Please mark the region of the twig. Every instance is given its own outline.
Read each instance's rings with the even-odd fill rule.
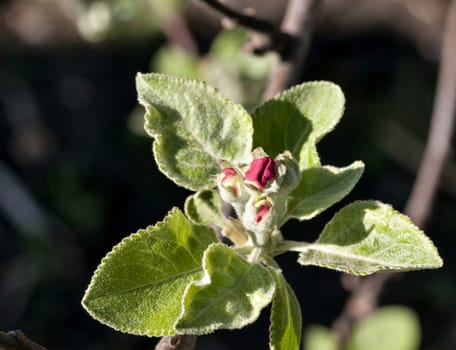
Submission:
[[[257,32],[262,33],[267,35],[269,40],[267,47],[268,50],[274,50],[281,54],[283,52],[287,51],[289,47],[294,46],[296,37],[287,32],[279,30],[276,25],[266,20],[258,18],[252,14],[242,13],[227,6],[217,0],[198,0],[203,3],[204,3],[209,7],[215,10],[227,18],[228,18],[237,24],[245,27]],[[265,48],[257,51],[265,52]]]
[[[438,77],[436,96],[431,121],[431,126],[425,151],[414,188],[405,209],[405,213],[411,217],[415,224],[419,226],[424,226],[429,216],[439,180],[445,160],[448,156],[455,114],[456,92],[456,66],[454,62],[456,55],[456,0],[450,3],[443,34],[441,60]],[[357,321],[373,312],[377,305],[379,297],[385,283],[393,274],[375,274],[364,279],[348,276],[342,278],[349,279],[354,286],[341,315],[333,324],[333,328],[339,336],[339,349],[343,349],[354,324]]]
[[[445,27],[443,34],[441,60],[438,78],[436,96],[427,143],[416,180],[405,210],[414,222],[419,226],[424,226],[430,214],[434,198],[440,177],[446,160],[449,154],[452,134],[456,109],[456,66],[455,62],[456,56],[456,1],[452,1],[449,6]]]
[[[20,330],[14,330],[6,333],[0,331],[0,349],[3,350],[47,350],[46,348],[34,342],[25,336],[25,334]]]
[[[190,350],[195,348],[197,337],[196,335],[175,335],[173,336],[166,336],[161,338],[161,339],[154,350]]]
[[[271,72],[266,89],[263,95],[263,100],[267,100],[294,83],[299,77],[299,73],[305,58],[313,30],[313,25],[315,21],[315,15],[317,8],[321,3],[321,1],[307,0],[289,0],[284,17],[282,21],[280,30],[285,33],[296,39],[295,43],[286,51],[281,54],[279,63]]]
[[[375,136],[376,142],[388,156],[404,169],[414,174],[416,174],[420,165],[420,162],[424,153],[425,144],[403,126],[396,122],[392,121],[386,121],[378,131]],[[439,188],[447,194],[456,197],[456,162],[449,159],[444,165],[442,172],[441,179],[439,183]]]

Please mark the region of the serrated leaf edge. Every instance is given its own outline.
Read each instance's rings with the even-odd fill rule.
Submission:
[[[203,274],[202,278],[198,281],[194,281],[188,284],[185,290],[182,299],[181,310],[181,315],[177,319],[174,325],[174,327],[179,335],[180,330],[177,326],[183,317],[185,313],[185,307],[184,303],[187,293],[189,289],[192,285],[207,285],[211,283],[211,278],[208,271],[206,267],[206,256],[213,245],[214,246],[222,246],[227,247],[222,243],[214,243],[209,245],[203,255]],[[229,330],[242,328],[252,323],[257,320],[260,315],[262,308],[255,313],[253,315],[243,326],[239,327],[225,328],[214,324],[206,327],[202,330],[199,328],[184,328],[185,334],[203,335],[211,333],[219,329],[229,329]],[[275,292],[276,285],[275,280],[267,268],[265,268],[270,275],[271,279],[274,283],[271,300],[265,307],[272,301],[273,296]],[[241,258],[245,260],[245,258],[238,254]],[[253,266],[255,264],[248,263]],[[261,264],[258,265],[262,266]]]
[[[349,204],[336,213],[333,217],[325,226],[322,231],[322,234],[326,228],[342,210],[354,205],[365,203],[369,203],[383,207],[395,214],[401,215],[403,219],[418,229],[423,239],[433,248],[436,255],[436,265],[421,264],[410,266],[384,266],[375,261],[375,264],[379,266],[379,269],[367,272],[361,272],[348,269],[343,269],[336,265],[328,264],[323,264],[305,263],[301,262],[302,256],[306,251],[301,252],[298,261],[298,263],[304,266],[317,266],[332,269],[337,271],[346,272],[359,276],[363,276],[378,272],[396,271],[396,272],[417,270],[422,269],[436,269],[443,266],[443,261],[438,252],[437,248],[429,237],[417,226],[416,226],[408,216],[394,209],[391,205],[375,200],[358,200]],[[369,261],[369,259],[360,259],[359,256],[348,254],[332,254],[335,255],[352,257],[356,260],[365,261]],[[320,247],[325,246],[331,247],[335,245],[323,244],[318,243],[319,237],[314,246]],[[309,245],[306,250],[312,250],[312,245]]]
[[[113,247],[111,251],[104,256],[91,278],[91,280],[87,288],[84,293],[83,299],[81,300],[81,304],[85,310],[89,313],[90,316],[102,324],[121,332],[125,333],[145,336],[152,337],[173,335],[177,332],[164,329],[156,332],[150,332],[140,333],[135,329],[128,327],[119,327],[101,319],[91,311],[85,302],[88,295],[106,262],[110,259],[110,257],[114,254],[128,242],[146,233],[160,229],[165,225],[167,225],[171,217],[176,213],[186,216],[176,207],[173,207],[167,214],[163,220],[158,222],[154,225],[150,225],[143,229],[139,229],[137,232],[133,233],[126,237],[120,242]]]
[[[320,81],[316,81],[306,82],[301,84],[295,85],[288,89],[282,91],[271,98],[255,109],[252,114],[253,115],[260,109],[266,106],[276,100],[280,100],[288,94],[294,94],[298,90],[304,87],[311,86],[321,86],[325,85],[335,88],[336,94],[340,96],[342,102],[342,106],[340,110],[340,116],[331,128],[330,128],[323,134],[313,140],[312,140],[315,144],[319,142],[324,136],[333,130],[340,120],[345,110],[345,96],[340,86],[332,82],[323,80],[318,80]],[[310,140],[306,141],[309,142]]]
[[[443,265],[443,261],[440,259],[439,265],[418,264],[416,265],[388,265],[388,266],[381,264],[377,261],[369,259],[362,259],[355,255],[351,254],[341,254],[333,253],[330,245],[315,245],[319,248],[313,248],[316,246],[309,246],[306,250],[315,250],[321,252],[330,252],[332,256],[339,256],[345,258],[350,258],[362,262],[366,262],[371,263],[379,267],[365,272],[358,271],[350,269],[344,269],[340,267],[340,265],[333,264],[313,263],[308,263],[301,261],[305,259],[301,255],[305,254],[305,251],[300,253],[300,256],[298,260],[299,263],[304,266],[316,266],[326,268],[359,276],[364,276],[369,275],[373,273],[380,272],[386,272],[390,271],[395,272],[402,272],[425,269],[435,269],[439,268]],[[327,247],[328,249],[322,248],[320,247]]]
[[[152,76],[161,81],[172,81],[178,84],[194,84],[207,90],[208,93],[213,94],[213,98],[220,100],[221,104],[230,105],[234,108],[236,113],[243,115],[243,118],[251,118],[248,112],[240,105],[235,103],[226,97],[215,87],[204,81],[189,78],[175,77],[160,73],[137,73],[136,78],[138,82],[140,80],[146,84],[146,76]],[[205,186],[195,187],[176,179],[170,172],[166,171],[163,163],[157,155],[156,143],[159,143],[159,138],[162,134],[156,134],[152,135],[148,132],[154,139],[153,144],[153,149],[154,157],[160,171],[177,184],[183,187],[194,191],[210,189],[215,187],[215,179]],[[181,121],[185,124],[185,128],[206,154],[218,162],[217,155],[213,154],[207,150],[207,146],[200,143],[197,138],[193,136],[192,128],[186,124],[184,120]],[[249,158],[253,140],[253,122],[250,123],[249,131],[251,138],[250,144],[244,155],[243,159],[246,160]],[[146,108],[149,106],[155,107],[143,99],[138,92],[138,102]]]
[[[301,216],[296,216],[292,215],[291,211],[286,215],[290,218],[298,219],[300,221],[309,220],[313,218],[321,213],[333,205],[339,202],[350,193],[361,177],[364,171],[365,166],[364,162],[358,160],[347,166],[341,168],[333,166],[326,165],[324,166],[320,166],[321,168],[326,169],[333,171],[336,175],[346,170],[353,170],[362,169],[358,177],[354,183],[351,189],[339,200],[331,204],[329,207],[318,209],[307,215]],[[330,186],[321,191],[315,195],[321,195],[328,191],[332,186]],[[303,201],[314,196],[308,197],[303,199]],[[305,171],[308,169],[304,169],[301,173]],[[292,210],[294,210],[295,206]],[[310,169],[312,168],[307,168]],[[288,207],[287,210],[288,212]]]

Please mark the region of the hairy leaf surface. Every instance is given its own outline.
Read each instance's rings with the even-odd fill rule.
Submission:
[[[190,284],[185,292],[183,313],[176,326],[177,331],[186,334],[206,334],[218,329],[237,329],[253,322],[257,319],[262,309],[271,302],[275,288],[275,283],[268,269],[258,263],[250,263],[232,249],[220,243],[210,245],[204,256],[204,274],[203,278]]]
[[[217,224],[222,222],[225,220],[224,216],[222,212],[222,201],[217,191],[213,190],[203,190],[187,198],[185,205],[185,213],[194,223],[207,225],[212,224]]]
[[[102,261],[95,273],[82,301],[84,307],[95,319],[116,329],[124,332],[141,335],[158,336],[175,334],[174,325],[181,312],[181,301],[185,288],[190,282],[200,279],[202,275],[202,259],[205,249],[212,243],[217,241],[214,230],[206,227],[191,224],[178,209],[173,209],[163,222],[139,231],[126,238],[111,251]]]
[[[136,80],[139,101],[146,109],[146,117],[145,128],[149,135],[155,138],[153,149],[156,160],[161,171],[177,184],[194,191],[215,187],[215,176],[221,169],[216,161],[223,160],[236,164],[247,161],[251,150],[253,129],[251,118],[243,108],[222,96],[216,89],[204,83],[199,81],[151,73],[152,74],[138,74]]]
[[[342,168],[338,168],[330,166],[316,167],[309,168],[302,171],[300,183],[291,193],[288,201],[287,216],[303,220],[309,220],[345,197],[353,188],[361,176],[364,169],[364,165],[360,160],[346,167]]]
[[[254,147],[262,147],[272,158],[288,149],[298,161],[301,169],[311,166],[320,164],[317,153],[314,148],[316,143],[325,135],[333,129],[342,116],[345,102],[344,95],[338,86],[330,82],[320,81],[297,85],[279,94],[259,107],[252,115],[254,128]]]
[[[299,350],[300,346],[302,330],[302,320],[300,304],[293,290],[284,278],[281,272],[271,269],[271,271],[275,279],[276,285],[276,291],[273,300],[271,314],[270,339],[270,348],[273,350]]]
[[[300,254],[299,263],[303,265],[316,265],[358,275],[365,275],[380,271],[402,271],[435,268],[442,266],[442,261],[435,247],[428,237],[405,216],[394,210],[391,206],[375,201],[358,201],[347,206],[337,213],[325,227],[317,241],[309,246]]]

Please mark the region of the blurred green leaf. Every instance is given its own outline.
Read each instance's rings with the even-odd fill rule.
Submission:
[[[338,343],[337,342],[337,337],[333,334],[331,330],[325,327],[317,325],[312,325],[307,328],[304,333],[303,348],[305,350],[337,350]],[[364,350],[370,349],[369,347]]]
[[[192,78],[196,79],[201,78],[200,66],[200,62],[198,58],[182,49],[175,46],[163,46],[154,55],[152,66],[153,70],[158,72],[180,77]]]
[[[359,322],[354,327],[353,332],[347,343],[347,350],[418,350],[420,342],[421,334],[419,321],[416,315],[411,309],[401,306],[389,306],[380,308],[372,315],[366,319]]]
[[[241,76],[247,77],[251,79],[263,79],[268,75],[273,59],[273,55],[269,54],[262,56],[255,55],[244,50],[244,46],[250,34],[244,29],[239,27],[232,30],[222,31],[216,38],[212,44],[209,54],[211,58],[217,61],[232,72],[236,72]]]

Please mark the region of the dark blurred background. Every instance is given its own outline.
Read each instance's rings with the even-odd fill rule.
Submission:
[[[157,71],[205,79],[250,110],[259,103],[269,69],[274,62],[273,56],[255,57],[241,50],[247,33],[240,29],[222,31],[219,19],[193,2],[173,0],[2,0],[0,4],[0,330],[21,329],[31,338],[50,349],[152,349],[157,340],[118,333],[92,319],[79,304],[93,272],[103,256],[126,235],[162,219],[172,206],[182,207],[188,192],[176,186],[157,170],[151,151],[151,140],[142,131],[142,111],[137,108],[134,78],[136,72]],[[319,151],[324,164],[344,166],[359,158],[366,163],[366,170],[360,182],[348,198],[310,222],[288,224],[283,233],[289,238],[313,240],[336,210],[354,199],[379,199],[402,211],[410,193],[427,135],[435,90],[443,23],[448,0],[326,0],[322,7],[300,80],[330,80],[341,86],[347,98],[346,112],[339,126],[320,143]],[[412,308],[420,319],[422,332],[421,349],[454,349],[456,345],[456,214],[456,165],[452,160],[447,164],[426,232],[436,244],[445,262],[443,269],[402,274],[390,280],[381,296],[380,305],[400,304]],[[348,294],[340,284],[340,274],[324,269],[299,267],[292,253],[278,259],[302,304],[304,327],[316,323],[328,326],[338,317]],[[220,331],[198,339],[200,349],[267,349],[268,309],[258,322],[240,331]],[[227,2],[239,8],[252,5],[260,16],[279,24],[286,1],[235,0]]]

